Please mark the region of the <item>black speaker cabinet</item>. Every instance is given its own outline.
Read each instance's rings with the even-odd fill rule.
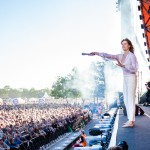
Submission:
[[[142,108],[137,105],[135,105],[135,114],[136,116],[140,114],[138,114],[139,111],[141,116],[142,115],[145,113]],[[127,114],[125,106],[123,108],[123,112],[126,117],[127,115]]]
[[[89,134],[93,136],[102,135],[102,131],[98,128],[91,128],[93,129],[89,129]]]

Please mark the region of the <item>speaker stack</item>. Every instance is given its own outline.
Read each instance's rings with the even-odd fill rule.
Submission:
[[[91,145],[96,143],[96,142],[100,144],[102,146],[102,150],[107,148],[109,144],[110,141],[113,128],[115,119],[117,112],[118,109],[116,108],[112,108],[110,111],[104,114],[103,114],[102,118],[99,122],[99,123],[94,126],[93,128],[89,129],[89,133],[92,137],[93,135],[93,140],[92,140],[89,142],[90,144],[88,145],[93,146]],[[91,138],[90,136],[89,138]],[[98,138],[99,136],[99,140]]]

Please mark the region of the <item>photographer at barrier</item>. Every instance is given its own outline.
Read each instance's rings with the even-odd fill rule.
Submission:
[[[150,81],[145,84],[145,85],[147,89],[146,96],[146,103],[145,101],[144,106],[149,106],[150,100]]]
[[[126,141],[120,141],[117,146],[113,146],[108,148],[108,150],[128,150],[128,145]]]
[[[85,136],[84,130],[81,130],[81,135],[79,139],[73,146],[74,147],[86,147],[87,145],[86,138],[86,134]]]
[[[81,132],[81,141],[80,142],[83,146],[84,147],[87,145],[86,140],[86,136],[83,130]]]

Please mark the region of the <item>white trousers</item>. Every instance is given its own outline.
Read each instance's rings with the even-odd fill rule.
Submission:
[[[135,105],[136,91],[137,79],[135,74],[130,74],[132,75],[128,75],[124,76],[123,89],[123,91],[124,101],[127,113],[127,117],[129,121],[135,121]]]

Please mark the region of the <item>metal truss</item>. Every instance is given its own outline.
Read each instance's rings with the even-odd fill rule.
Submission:
[[[150,61],[150,0],[137,0],[140,1],[140,6],[138,6],[138,10],[141,11],[142,15],[140,15],[140,19],[144,22],[143,23],[141,26],[142,29],[144,29],[144,32],[143,37],[145,37],[147,42],[148,43],[144,43],[145,47],[146,45],[148,50],[146,50],[146,52],[149,56],[148,61]]]

